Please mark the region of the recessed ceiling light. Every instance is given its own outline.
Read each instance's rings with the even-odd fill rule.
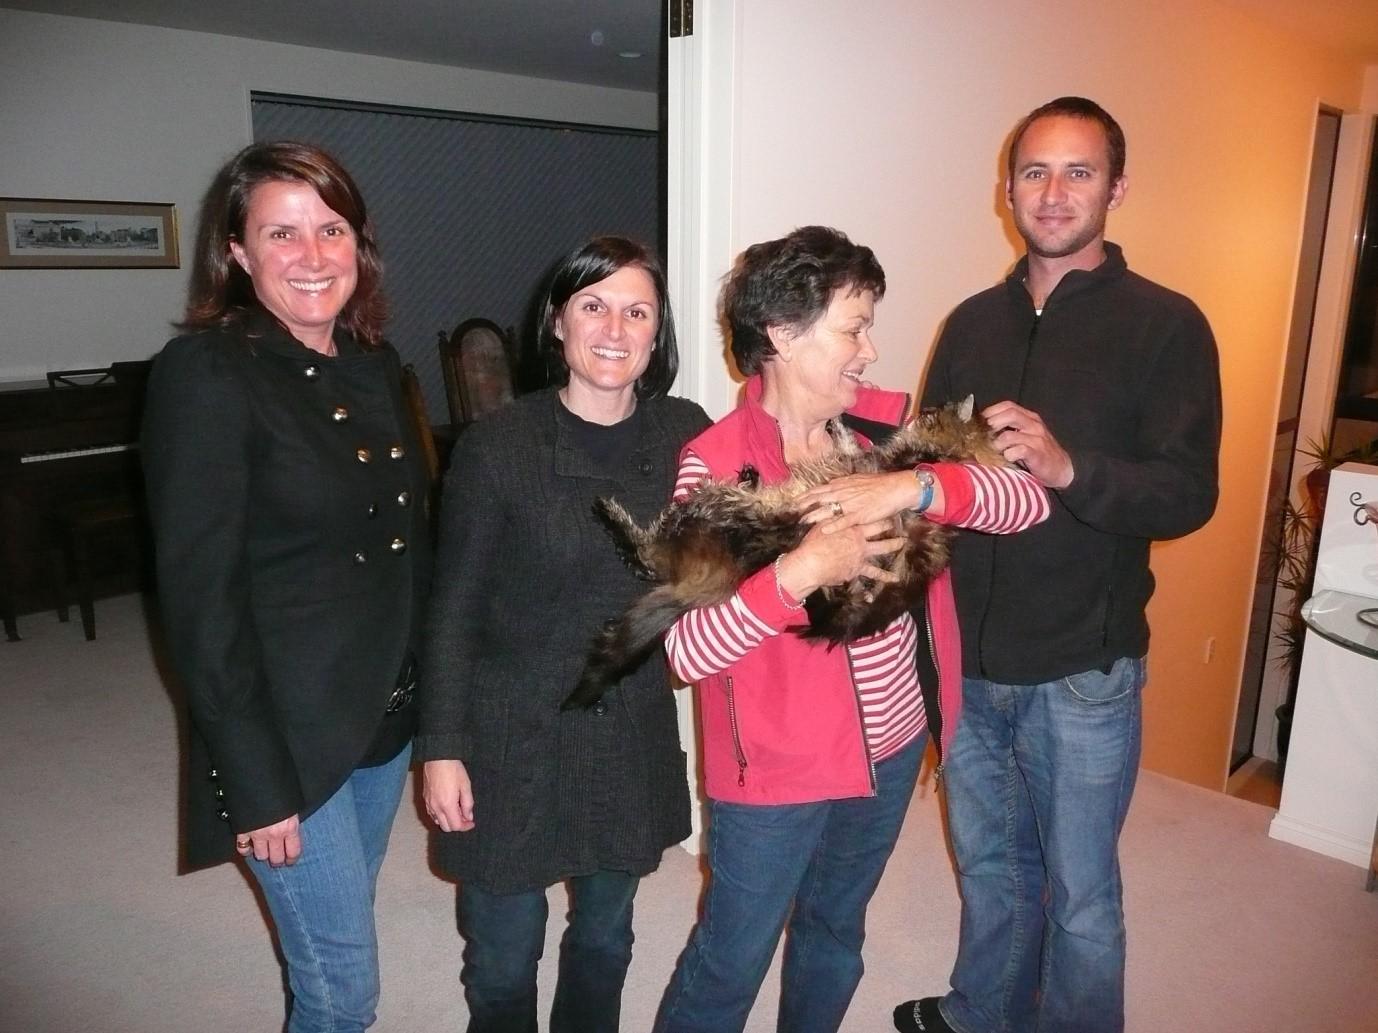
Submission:
[[[618,57],[626,59],[637,59],[643,56],[643,52],[629,50],[619,51]]]

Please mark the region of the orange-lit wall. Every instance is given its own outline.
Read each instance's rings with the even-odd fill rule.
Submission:
[[[1110,237],[1124,245],[1131,267],[1194,298],[1212,321],[1221,353],[1226,415],[1219,512],[1209,526],[1188,538],[1155,547],[1153,563],[1160,587],[1149,612],[1154,632],[1146,707],[1145,765],[1205,786],[1224,787],[1296,262],[1314,118],[1318,101],[1345,110],[1357,110],[1366,84],[1363,66],[1224,6],[1201,0],[1165,0],[1150,6],[1075,0],[1038,5],[892,0],[843,5],[829,0],[749,0],[737,3],[731,233],[735,249],[809,222],[833,223],[874,248],[887,269],[890,290],[879,311],[877,381],[913,389],[943,317],[964,297],[998,280],[1019,253],[1002,205],[1000,155],[1005,136],[1023,112],[1054,96],[1075,92],[1098,99],[1122,122],[1128,136],[1130,189],[1124,208],[1111,216]],[[1214,658],[1204,662],[1209,638],[1215,639]]]

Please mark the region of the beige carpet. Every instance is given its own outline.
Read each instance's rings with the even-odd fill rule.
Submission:
[[[4,1033],[167,1033],[187,1031],[246,1033],[279,1029],[283,1005],[278,966],[247,880],[230,865],[186,876],[175,875],[176,721],[151,657],[140,599],[125,597],[97,604],[98,641],[84,643],[79,626],[36,614],[20,621],[25,642],[0,645],[0,1030]],[[1362,870],[1266,838],[1271,810],[1145,773],[1129,818],[1123,849],[1130,928],[1129,1031],[1367,1033],[1378,1029],[1378,896],[1362,892]],[[867,972],[844,1028],[849,1033],[884,1033],[895,1001],[944,988],[955,944],[958,904],[932,787],[922,787],[871,912]],[[428,872],[425,830],[409,794],[397,822],[378,898],[384,987],[378,1030],[422,1033],[463,1030],[466,1019],[457,976],[460,942],[452,927],[454,889]],[[625,997],[623,1030],[644,1033],[692,920],[701,878],[695,858],[673,849],[637,901],[637,947]],[[754,1032],[774,1029],[774,973],[749,1023]],[[553,922],[543,975],[551,968],[559,923]]]

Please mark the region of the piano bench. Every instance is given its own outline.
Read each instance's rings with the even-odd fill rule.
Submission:
[[[57,607],[60,620],[66,620],[71,575],[75,575],[77,598],[85,639],[95,640],[93,546],[103,539],[107,540],[117,532],[128,538],[136,526],[138,515],[131,501],[124,497],[76,501],[58,508],[56,518],[61,540],[61,554],[66,563],[56,582],[60,594]]]

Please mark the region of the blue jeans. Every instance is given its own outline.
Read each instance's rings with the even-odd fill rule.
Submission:
[[[379,994],[379,971],[373,908],[376,884],[406,776],[411,752],[410,745],[385,765],[357,769],[337,792],[301,823],[302,854],[296,864],[276,868],[250,857],[247,866],[262,889],[275,924],[292,994],[288,1033],[354,1033],[372,1025]]]
[[[470,1015],[468,1033],[537,1033],[537,964],[543,952],[548,906],[544,890],[498,895],[465,883],[459,889],[459,928],[466,941],[461,978]],[[638,876],[616,871],[601,871],[568,880],[571,899],[570,920],[561,942],[557,983],[550,1021],[550,1033],[618,1033],[622,989],[632,955],[633,900],[639,884]]]
[[[862,975],[866,910],[897,839],[913,791],[927,736],[922,733],[914,743],[876,766],[877,794],[873,797],[788,805],[747,805],[712,801],[708,826],[710,878],[698,923],[679,959],[654,1028],[655,1033],[739,1033],[744,1026],[788,918],[777,1029],[781,1033],[836,1033]]]
[[[1125,939],[1117,845],[1137,776],[1141,739],[1141,692],[1145,678],[1144,659],[1123,658],[1106,673],[1096,670],[1038,685],[1009,685],[965,678],[963,714],[944,771],[947,813],[963,902],[958,953],[951,980],[952,989],[939,1005],[946,1020],[961,1033],[1119,1033],[1123,1030]]]

